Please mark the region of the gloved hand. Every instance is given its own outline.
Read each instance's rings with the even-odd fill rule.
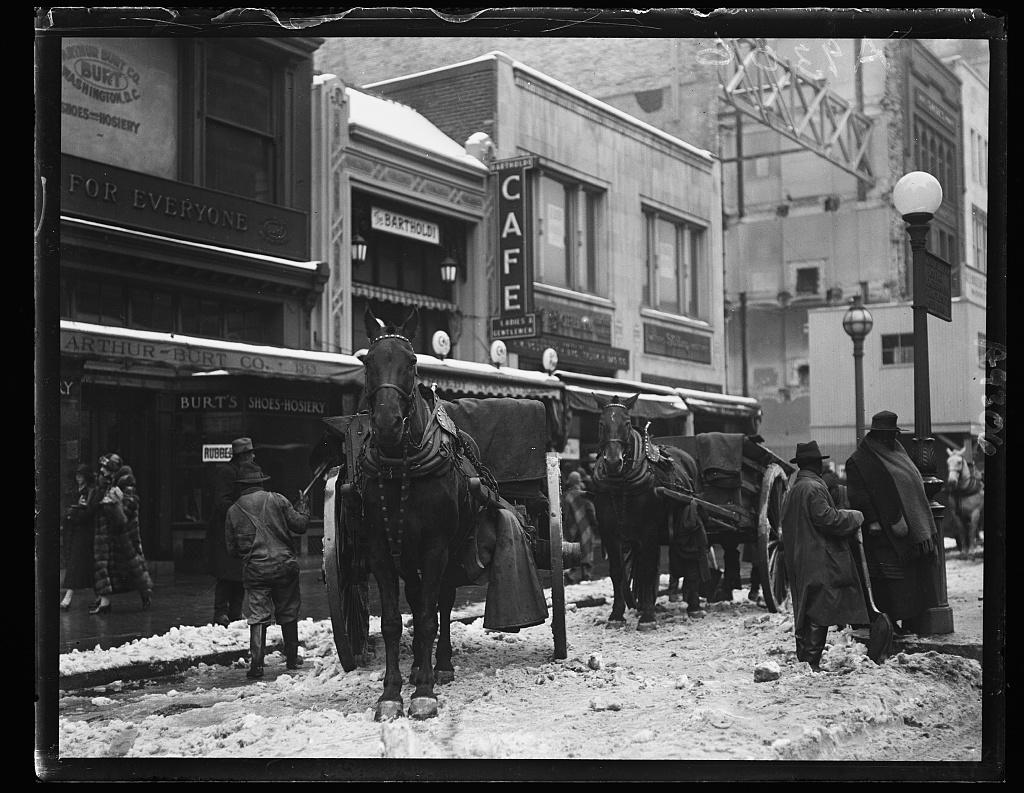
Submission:
[[[308,514],[309,510],[309,501],[308,496],[300,491],[296,499],[293,503],[293,507],[299,512]]]
[[[872,521],[874,522],[869,523],[867,527],[869,533],[876,534],[881,532],[881,525],[876,521]]]

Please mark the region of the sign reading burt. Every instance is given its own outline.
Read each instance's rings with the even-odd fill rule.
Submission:
[[[533,308],[532,283],[533,274],[530,254],[528,221],[529,215],[528,184],[528,170],[536,165],[536,158],[532,155],[493,161],[489,167],[497,176],[498,233],[499,313],[501,319],[529,314]]]

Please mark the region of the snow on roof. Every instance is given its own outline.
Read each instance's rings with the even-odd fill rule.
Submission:
[[[384,80],[369,84],[363,87],[373,88],[396,82],[439,72],[491,59],[507,58],[511,61],[514,68],[523,71],[539,81],[546,83],[572,95],[581,101],[598,108],[654,135],[672,144],[708,160],[715,160],[714,155],[709,151],[695,146],[598,99],[552,77],[511,58],[501,51],[496,50],[482,56],[436,68]]]
[[[489,170],[483,163],[465,152],[464,147],[449,137],[413,108],[391,100],[377,97],[346,86],[346,91],[350,104],[350,123],[392,138],[431,155],[435,155],[485,173]]]

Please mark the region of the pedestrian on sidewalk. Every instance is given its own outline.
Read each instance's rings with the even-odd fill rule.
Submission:
[[[94,588],[97,599],[89,614],[108,614],[111,609],[110,595],[135,589],[140,593],[143,611],[151,607],[153,586],[142,547],[139,524],[140,502],[133,471],[116,452],[100,457],[99,486],[100,495],[94,546]]]
[[[269,479],[254,461],[240,464],[236,480],[241,494],[228,511],[225,532],[226,547],[230,555],[243,560],[243,581],[246,594],[245,609],[250,632],[251,665],[246,677],[253,679],[263,677],[266,631],[273,618],[281,626],[287,669],[295,669],[303,663],[298,656],[298,639],[297,622],[301,604],[296,539],[291,535],[305,533],[309,518],[308,498],[301,494],[294,507],[283,494],[264,490],[263,483]]]
[[[829,455],[821,455],[816,441],[797,444],[796,455],[790,462],[798,464],[799,471],[783,505],[782,533],[785,538],[784,553],[792,591],[797,659],[808,663],[817,672],[830,625],[868,624],[865,595],[862,589],[850,540],[860,527],[864,517],[858,510],[837,509],[822,477],[823,461]]]
[[[91,587],[93,583],[94,538],[100,495],[96,483],[96,475],[88,465],[82,464],[76,467],[75,476],[76,489],[73,502],[65,512],[63,543],[65,558],[64,595],[60,604],[62,610],[70,609],[75,589]]]
[[[939,539],[920,472],[898,440],[897,414],[884,410],[874,415],[868,432],[846,464],[847,493],[851,506],[862,511],[865,517],[864,548],[875,605],[892,620],[897,633],[913,632],[913,620],[929,607],[938,605],[932,593],[931,576]]]
[[[231,622],[241,619],[244,594],[242,562],[229,554],[225,540],[225,524],[228,510],[238,497],[236,481],[241,464],[255,461],[255,455],[252,438],[240,437],[232,441],[232,457],[229,462],[219,464],[214,468],[213,505],[207,523],[206,539],[209,571],[215,579],[213,611],[213,622],[226,627]]]
[[[581,546],[580,565],[578,569],[578,578],[575,578],[577,567],[566,571],[566,582],[571,584],[591,580],[593,561],[593,541],[596,528],[596,513],[594,505],[586,493],[580,471],[572,471],[567,476],[565,490],[563,494],[563,526],[566,539],[571,542],[579,542]]]

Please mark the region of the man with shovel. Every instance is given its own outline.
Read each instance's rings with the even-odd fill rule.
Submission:
[[[785,561],[790,580],[794,614],[794,630],[798,660],[806,662],[818,672],[829,626],[869,623],[865,599],[850,541],[856,537],[863,519],[862,512],[850,509],[837,509],[822,477],[824,456],[820,453],[817,441],[798,444],[792,463],[798,464],[799,471],[785,499],[782,517]]]

